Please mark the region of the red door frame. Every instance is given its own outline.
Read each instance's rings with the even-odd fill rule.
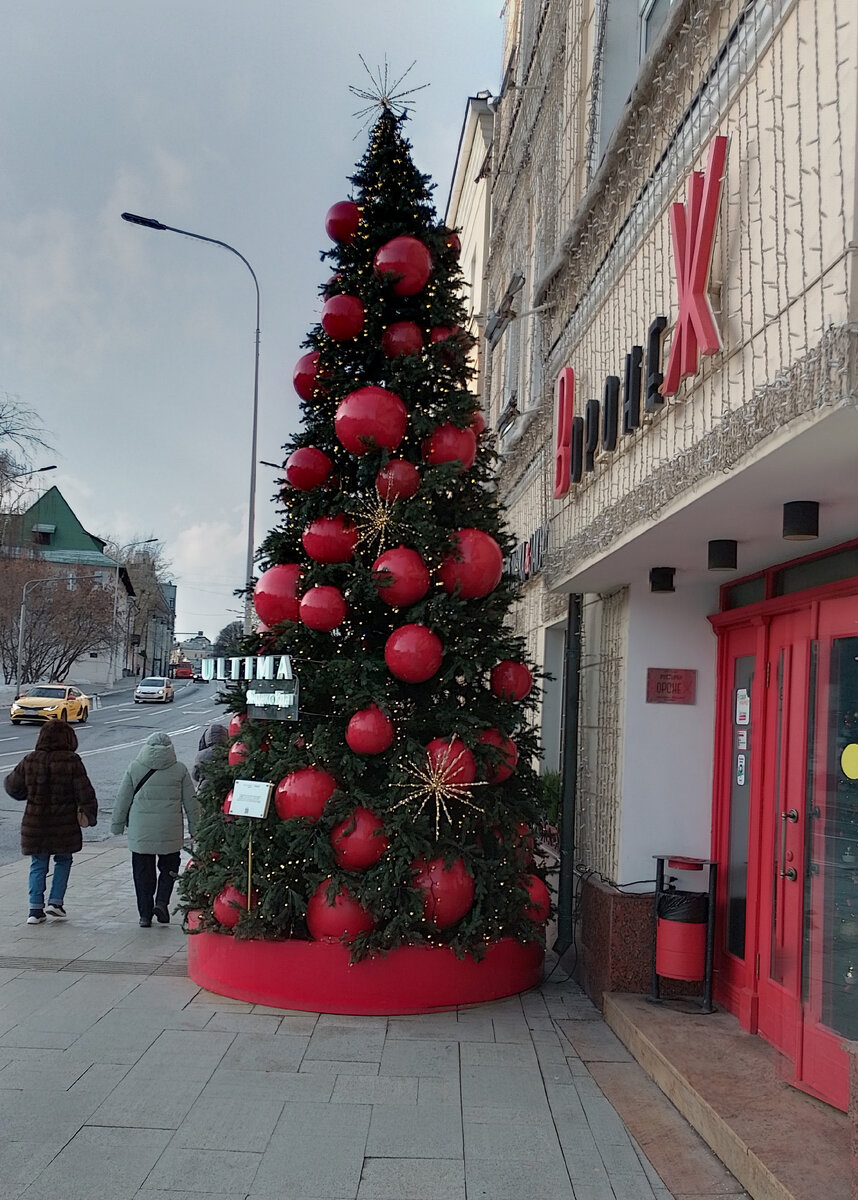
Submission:
[[[770,654],[770,629],[773,619],[805,611],[809,621],[802,640],[804,649],[803,676],[806,682],[807,652],[811,638],[815,638],[821,602],[854,598],[858,592],[858,580],[849,579],[709,616],[718,637],[715,743],[715,766],[713,782],[712,859],[726,866],[728,861],[734,726],[732,709],[733,665],[737,658],[754,653],[756,660],[755,684],[751,698],[750,728],[756,731],[756,751],[750,761],[751,800],[762,797],[766,770],[772,770],[773,752],[762,744],[767,721],[771,720],[769,701],[770,689],[763,685],[766,670],[776,670]],[[746,935],[744,960],[726,952],[724,942],[728,870],[719,871],[717,909],[719,930],[716,937],[714,994],[717,1001],[736,1015],[742,1027],[755,1034],[759,1030],[760,996],[767,986],[763,977],[761,922],[771,911],[759,912],[756,901],[764,895],[762,874],[771,871],[771,839],[778,818],[762,812],[762,803],[751,803],[749,820]],[[839,1047],[839,1038],[817,1029],[805,1034],[799,995],[794,1029],[782,1031],[783,1047],[796,1064],[797,1074],[815,1074],[819,1079],[819,1072],[803,1071],[802,1055],[822,1053],[830,1067],[836,1064],[838,1081],[832,1093],[797,1080],[797,1085],[840,1107],[845,1107],[842,1076],[845,1068],[845,1054]],[[806,728],[801,733],[802,755],[806,747]],[[794,858],[801,879],[802,857]],[[797,953],[802,948],[799,927]]]

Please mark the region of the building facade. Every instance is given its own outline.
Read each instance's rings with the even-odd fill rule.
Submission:
[[[576,912],[585,980],[592,993],[649,986],[654,855],[712,860],[717,866],[715,996],[743,1025],[783,1051],[794,1085],[845,1108],[849,1076],[842,1039],[858,1037],[858,336],[855,289],[858,14],[850,0],[509,0],[502,91],[493,104],[483,404],[502,456],[501,481],[514,532],[529,549],[517,624],[538,662],[552,673],[541,708],[547,766],[573,763],[574,847],[581,900]],[[697,890],[699,877],[679,870],[678,887]]]

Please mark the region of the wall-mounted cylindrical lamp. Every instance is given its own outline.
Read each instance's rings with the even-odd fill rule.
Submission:
[[[819,537],[819,503],[812,501],[792,501],[783,504],[783,539],[792,541],[812,540]]]
[[[650,570],[649,577],[651,593],[671,593],[675,591],[674,582],[675,568],[671,567],[655,567]]]
[[[713,571],[731,571],[737,569],[737,541],[729,539],[716,539],[708,541],[708,570]]]

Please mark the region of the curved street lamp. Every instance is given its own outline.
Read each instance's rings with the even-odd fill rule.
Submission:
[[[26,617],[26,604],[27,594],[30,589],[41,584],[53,584],[59,581],[57,575],[48,577],[42,577],[25,582],[22,591],[22,600],[19,618],[19,631],[16,662],[16,693],[20,694],[22,683],[21,672],[24,650],[24,641]]]
[[[258,391],[260,328],[260,292],[256,275],[247,259],[234,247],[223,241],[167,225],[155,219],[125,212],[120,215],[124,221],[159,231],[172,231],[191,238],[219,246],[231,252],[243,262],[252,276],[256,293],[255,359],[252,412],[251,457],[246,569],[246,584],[248,591],[244,608],[244,633],[248,634],[251,628],[252,596],[250,585],[253,575],[255,510],[257,430],[258,422]]]

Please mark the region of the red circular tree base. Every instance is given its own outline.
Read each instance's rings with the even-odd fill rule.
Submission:
[[[543,948],[537,943],[520,943],[508,938],[489,944],[482,960],[458,959],[448,947],[402,946],[386,954],[350,964],[350,948],[336,941],[286,941],[240,940],[219,933],[199,933],[188,938],[188,972],[192,981],[215,993],[263,1005],[314,1012],[369,1015],[419,1013],[488,1001],[517,993],[538,985],[542,978]]]

